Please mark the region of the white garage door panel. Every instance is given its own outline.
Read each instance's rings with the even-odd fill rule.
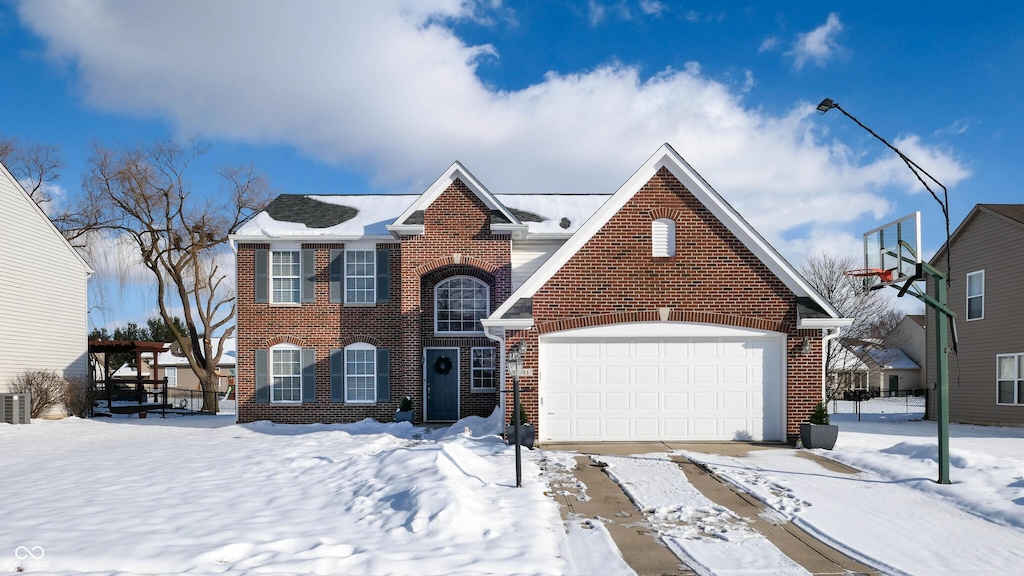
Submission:
[[[784,338],[771,336],[758,338],[695,338],[673,337],[645,338],[614,338],[604,334],[599,338],[541,338],[541,435],[546,441],[631,440],[784,440],[782,392]]]

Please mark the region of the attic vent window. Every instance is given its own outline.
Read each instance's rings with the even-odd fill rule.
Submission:
[[[675,222],[671,219],[664,218],[655,220],[652,224],[652,253],[654,257],[670,257],[675,256],[676,250],[675,235]]]

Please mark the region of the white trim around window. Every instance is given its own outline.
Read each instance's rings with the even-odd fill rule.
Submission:
[[[302,348],[291,344],[280,344],[270,348],[269,373],[270,399],[271,403],[279,403],[294,404],[301,403],[302,397]]]
[[[492,391],[496,389],[497,385],[497,356],[495,348],[491,347],[473,347],[471,350],[471,391]]]
[[[443,280],[437,284],[434,291],[434,307],[435,333],[449,335],[471,335],[484,334],[480,320],[490,315],[489,285],[475,278],[467,276],[456,276]]]
[[[297,305],[301,303],[301,250],[272,250],[269,255],[270,263],[269,284],[270,304],[292,304]]]
[[[1019,354],[1002,354],[996,356],[996,404],[1001,405],[1024,405],[1024,353]]]
[[[346,249],[344,253],[345,261],[344,273],[345,305],[371,305],[376,303],[376,250],[372,248]]]
[[[966,289],[966,317],[967,321],[979,320],[984,318],[985,276],[985,271],[981,270],[967,274]]]
[[[377,350],[373,345],[361,342],[350,345],[344,348],[345,373],[345,403],[367,404],[376,403],[377,385]]]
[[[164,367],[164,374],[167,381],[167,387],[177,387],[177,367]]]

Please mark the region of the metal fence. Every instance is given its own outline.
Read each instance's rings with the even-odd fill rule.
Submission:
[[[856,394],[848,395],[838,394],[829,404],[829,414],[856,414],[859,421],[862,414],[919,414],[924,417],[927,403],[927,389],[913,389],[887,392],[885,396],[878,396],[874,394]]]

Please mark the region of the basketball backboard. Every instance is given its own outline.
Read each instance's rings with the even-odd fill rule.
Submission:
[[[864,233],[864,262],[866,268],[888,271],[892,274],[891,282],[883,283],[875,279],[872,290],[889,284],[902,285],[919,274],[921,259],[920,245],[921,241],[920,212],[915,212]]]

